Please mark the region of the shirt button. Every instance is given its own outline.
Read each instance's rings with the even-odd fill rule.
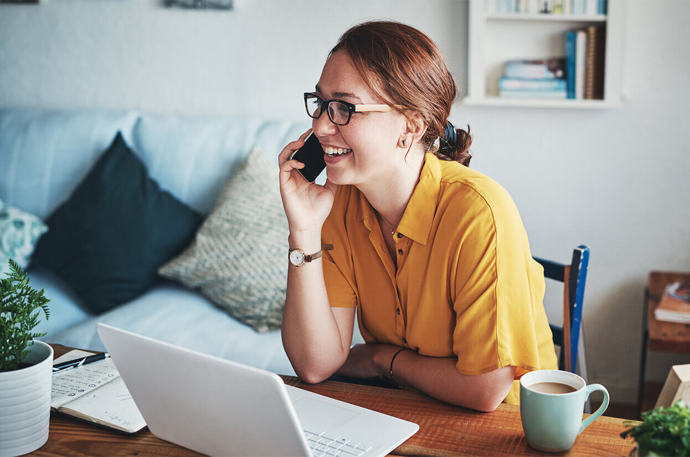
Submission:
[[[403,251],[404,252],[402,249],[398,249],[398,253],[399,255],[403,255]]]
[[[399,315],[401,314],[401,312],[400,308],[396,308],[396,314]]]
[[[404,237],[403,236],[403,234],[401,233],[397,233],[397,237],[400,238]]]
[[[405,345],[409,344],[408,343],[406,339],[406,338],[403,337],[402,340]]]

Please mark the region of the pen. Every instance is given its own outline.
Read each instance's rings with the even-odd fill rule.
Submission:
[[[80,366],[108,358],[111,356],[107,353],[100,353],[91,355],[77,359],[59,363],[54,365],[52,370],[53,374],[68,370],[74,368],[80,367]]]

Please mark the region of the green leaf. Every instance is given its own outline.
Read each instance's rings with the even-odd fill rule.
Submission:
[[[39,324],[40,312],[44,314],[46,319],[50,318],[50,311],[48,306],[49,300],[44,296],[45,290],[38,291],[30,287],[28,277],[24,271],[14,260],[10,259],[9,263],[10,271],[6,274],[6,278],[0,280],[0,372],[15,370],[24,359],[29,352],[28,347],[33,339],[45,335],[45,333],[37,333],[32,330]]]

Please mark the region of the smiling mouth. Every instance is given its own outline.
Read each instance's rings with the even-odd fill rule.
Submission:
[[[352,149],[343,148],[327,147],[323,147],[324,151],[328,156],[333,157],[341,156],[349,153],[352,152]]]

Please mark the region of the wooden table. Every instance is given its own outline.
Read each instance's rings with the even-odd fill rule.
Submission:
[[[418,423],[421,427],[418,432],[394,451],[393,455],[443,456],[550,455],[536,451],[528,446],[521,427],[519,407],[502,404],[496,411],[489,413],[480,413],[442,403],[417,392],[329,381],[316,385],[307,385],[294,377],[284,376],[286,383],[292,385]],[[51,416],[49,441],[31,456],[93,456],[97,455],[120,456],[198,456],[199,454],[158,439],[145,429],[135,435],[127,435],[78,421],[66,416]],[[634,441],[621,439],[618,435],[628,427],[623,419],[604,417],[597,420],[580,435],[570,452],[556,455],[583,456],[627,456],[634,446]],[[67,348],[55,345],[56,357],[66,352]]]
[[[660,301],[666,286],[677,281],[690,282],[690,273],[653,271],[649,274],[647,287],[645,291],[643,318],[643,332],[638,389],[638,418],[641,412],[644,393],[644,386],[647,352],[649,350],[667,352],[690,353],[690,324],[666,322],[656,320],[654,312]]]

